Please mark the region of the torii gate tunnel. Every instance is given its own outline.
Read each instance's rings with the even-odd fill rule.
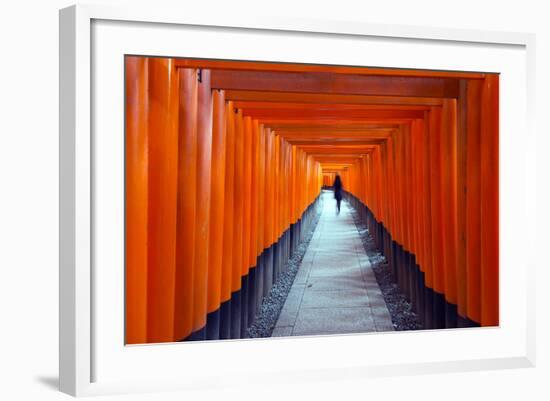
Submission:
[[[330,187],[337,173],[341,177],[346,198],[359,213],[389,263],[393,276],[427,328],[499,325],[499,74],[257,62],[127,56],[125,60],[126,122],[126,207],[126,342],[130,344],[202,339],[243,338],[264,298],[278,278],[312,220],[312,211],[323,186]]]

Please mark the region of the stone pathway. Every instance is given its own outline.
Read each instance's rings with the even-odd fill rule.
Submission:
[[[353,333],[380,331],[393,331],[391,318],[350,212],[350,208],[346,202],[342,202],[340,215],[336,215],[336,205],[332,191],[323,191],[324,206],[320,219],[273,332],[273,336],[291,336]]]

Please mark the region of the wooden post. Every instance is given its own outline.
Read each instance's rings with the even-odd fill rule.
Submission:
[[[148,155],[149,159],[148,170],[149,181],[148,194],[148,266],[153,268],[148,268],[148,298],[147,323],[148,342],[162,342],[174,340],[175,285],[176,265],[176,221],[178,146],[178,85],[177,72],[172,59],[158,58],[150,58],[148,62],[149,68],[149,84]]]
[[[482,90],[481,127],[481,225],[482,230],[481,235],[481,326],[495,326],[499,324],[499,76],[495,74],[487,74]]]
[[[179,69],[179,96],[178,165],[177,171],[178,181],[176,235],[176,271],[174,329],[174,339],[181,340],[186,338],[193,332],[194,284],[196,216],[197,159],[197,126],[198,90],[197,69]]]
[[[481,324],[481,205],[481,107],[480,103],[483,80],[472,80],[468,82],[467,95],[467,140],[466,209],[466,258],[467,318]]]
[[[222,274],[221,295],[222,308],[220,326],[220,339],[226,339],[231,338],[231,311],[232,307],[231,303],[232,293],[236,285],[234,275],[235,270],[233,257],[234,245],[233,231],[234,229],[234,184],[235,162],[234,114],[233,102],[227,102],[225,106],[226,141],[225,146],[226,150],[225,165],[224,209]]]
[[[224,257],[223,252],[224,213],[226,146],[225,95],[224,91],[214,90],[213,95],[212,150],[211,173],[211,202],[209,236],[209,253],[207,293],[208,297],[207,308],[208,317],[207,322],[207,339],[219,339],[220,331],[220,309],[222,292],[221,290],[223,261]]]
[[[194,281],[195,285],[194,292],[194,332],[202,331],[206,323],[207,301],[207,283],[210,245],[209,232],[210,223],[211,181],[212,133],[212,96],[210,84],[210,70],[203,69],[199,70],[197,126],[197,190],[196,195],[197,199],[196,218],[195,263]],[[203,339],[206,333],[198,333],[198,339]]]
[[[126,194],[125,198],[126,218],[126,334],[126,344],[147,343],[147,278],[148,274],[147,257],[147,249],[148,234],[147,230],[148,210],[148,131],[147,127],[148,95],[148,58],[129,56],[125,58],[126,78],[126,135],[125,139],[126,149],[125,165],[126,169]]]

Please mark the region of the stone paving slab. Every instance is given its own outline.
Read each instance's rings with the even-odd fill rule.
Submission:
[[[334,267],[330,270],[326,269],[314,268],[311,269],[309,275],[310,278],[323,277],[350,277],[358,280],[362,280],[363,276],[360,270],[355,267],[343,266],[341,267]]]
[[[284,337],[291,336],[292,334],[293,327],[287,326],[283,326],[285,327],[277,327],[273,330],[272,337]]]
[[[302,308],[299,312],[295,324],[293,328],[292,335],[308,335],[331,334],[356,333],[376,331],[376,327],[372,316],[371,316],[369,307],[361,308]]]
[[[276,327],[286,327],[288,326],[292,328],[295,324],[299,309],[299,308],[288,307],[284,306],[282,310],[279,318]]]
[[[324,203],[323,211],[286,301],[273,332],[273,337],[288,336],[357,333],[377,331],[393,331],[393,326],[390,315],[374,275],[369,259],[365,252],[347,203],[343,201],[341,212],[338,216],[335,211],[335,203],[332,192],[324,191],[322,195]]]
[[[310,277],[307,283],[307,287],[308,291],[321,291],[332,290],[365,289],[364,283],[362,281],[358,281],[356,278],[347,276],[335,276],[333,277]]]
[[[307,288],[303,294],[302,300],[300,308],[319,308],[342,307],[366,307],[370,306],[367,291],[363,289],[327,290],[323,291],[311,291]]]

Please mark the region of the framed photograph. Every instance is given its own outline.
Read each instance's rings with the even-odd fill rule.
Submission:
[[[374,377],[386,375],[526,367],[535,365],[533,255],[528,227],[534,224],[534,134],[531,127],[534,80],[534,36],[526,34],[375,25],[366,23],[262,18],[224,19],[151,9],[74,6],[60,11],[60,390],[75,395],[235,387],[258,382]]]

